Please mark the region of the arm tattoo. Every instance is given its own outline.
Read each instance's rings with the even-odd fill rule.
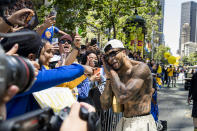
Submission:
[[[100,97],[101,105],[104,110],[106,110],[111,107],[112,103],[112,94],[111,85],[108,81],[105,86],[105,87],[104,91]]]
[[[118,75],[115,71],[111,70],[112,79],[112,85],[113,85],[112,89],[114,93],[117,97],[118,96],[120,97],[118,98],[121,104],[123,104],[127,102],[128,100],[135,99],[136,101],[140,101],[140,99],[143,94],[144,93],[140,94],[141,90],[141,89],[143,86],[144,82],[150,74],[150,71],[148,67],[144,64],[139,64],[135,70],[134,74],[133,72],[133,77],[130,78],[127,82],[128,83],[122,83]]]

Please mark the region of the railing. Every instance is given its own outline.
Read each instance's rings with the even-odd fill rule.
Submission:
[[[115,131],[117,125],[122,116],[122,113],[113,113],[112,109],[110,108],[109,110],[105,111],[103,111],[99,112],[99,113],[101,120],[101,131]]]

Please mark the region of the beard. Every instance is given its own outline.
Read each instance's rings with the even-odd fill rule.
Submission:
[[[119,71],[121,69],[122,65],[120,65],[119,68],[114,68],[112,65],[112,69],[115,71]]]
[[[122,68],[123,64],[123,60],[121,58],[121,62],[120,60],[118,61],[119,67],[117,68],[113,68],[115,67],[111,64],[109,64],[113,70],[117,72],[118,71]]]

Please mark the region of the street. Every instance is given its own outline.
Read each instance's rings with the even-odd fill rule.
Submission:
[[[159,113],[159,120],[167,120],[168,131],[193,131],[193,123],[192,119],[191,114],[192,105],[188,105],[187,102],[188,91],[185,91],[184,88],[184,80],[182,83],[182,78],[184,77],[181,77],[177,82],[177,87],[171,88],[165,88],[167,87],[161,88],[158,92],[158,97]]]

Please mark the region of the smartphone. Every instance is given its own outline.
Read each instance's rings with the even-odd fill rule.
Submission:
[[[93,74],[95,74],[99,73],[101,68],[96,68],[93,70]]]
[[[29,13],[29,14],[25,20],[25,22],[27,25],[26,29],[27,28],[33,30],[39,23],[38,18],[36,13],[36,11],[34,16],[32,13]]]
[[[35,22],[36,16],[34,14],[34,17],[33,15],[31,19],[28,23],[29,26],[33,26],[34,22]]]
[[[33,15],[34,14],[30,13],[25,14],[27,15],[24,22],[26,23],[24,24],[28,24],[29,22],[29,20],[30,22],[33,16]]]
[[[54,16],[55,16],[54,20],[56,20],[56,17],[57,13],[54,9],[54,11],[51,11],[49,15],[49,17]]]

